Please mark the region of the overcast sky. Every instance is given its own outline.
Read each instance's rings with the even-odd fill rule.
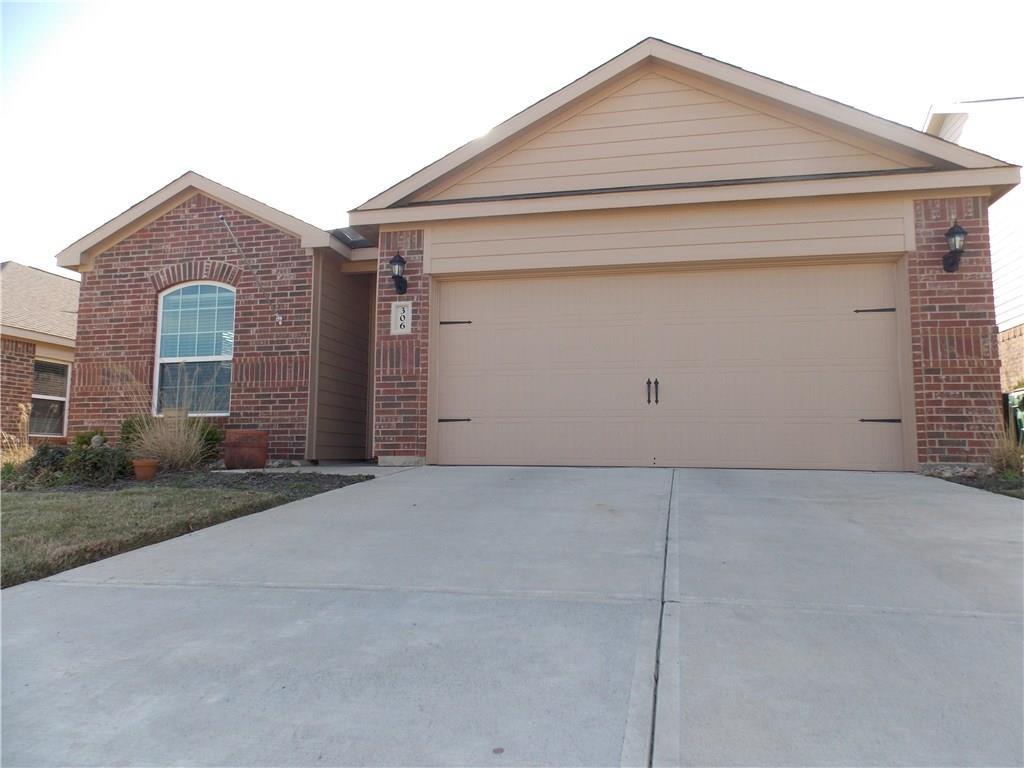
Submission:
[[[750,2],[711,0],[684,2],[443,2],[153,2],[124,3],[3,3],[0,102],[0,257],[51,269],[58,251],[190,169],[323,228],[345,226],[349,209],[648,36],[660,38],[920,129],[931,103],[1024,95],[1024,64],[1021,57],[1024,2]]]

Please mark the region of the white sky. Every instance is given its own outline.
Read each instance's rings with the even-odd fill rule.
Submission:
[[[920,129],[930,104],[959,100],[1024,95],[1024,66],[1021,55],[1024,3],[1018,2],[742,2],[738,0],[579,2],[441,2],[149,2],[127,3],[3,3],[0,106],[0,258],[53,269],[56,252],[190,169],[326,229],[347,225],[347,210],[648,36],[660,38]]]

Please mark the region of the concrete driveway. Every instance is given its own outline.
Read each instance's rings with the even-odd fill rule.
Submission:
[[[232,522],[3,592],[3,761],[5,765],[633,765],[658,764],[853,764],[1005,765],[1022,763],[1022,510],[1019,502],[909,474],[643,469],[431,468],[412,469]]]

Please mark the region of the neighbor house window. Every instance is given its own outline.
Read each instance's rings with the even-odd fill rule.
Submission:
[[[193,283],[161,293],[159,304],[158,344],[155,389],[155,412],[159,414],[172,409],[207,415],[227,415],[229,409],[231,373],[234,333],[235,291],[229,287],[213,283]]]
[[[34,360],[33,385],[29,426],[29,434],[41,436],[65,436],[70,365],[62,363]]]

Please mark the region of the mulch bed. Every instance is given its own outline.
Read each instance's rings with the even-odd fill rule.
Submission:
[[[131,488],[145,488],[154,486],[184,488],[220,488],[240,490],[272,491],[296,498],[301,498],[332,490],[373,478],[373,466],[367,466],[367,474],[349,475],[334,475],[308,471],[290,472],[246,472],[200,471],[176,473],[159,473],[153,480],[141,482],[131,478],[121,479],[107,486],[65,485],[40,490],[40,492],[115,491]]]
[[[1024,499],[1024,475],[993,475],[961,476],[946,478],[951,481],[963,485],[1009,496],[1020,499]]]

